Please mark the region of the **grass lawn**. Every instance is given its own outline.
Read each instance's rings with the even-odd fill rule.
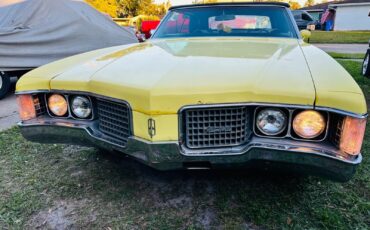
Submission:
[[[120,158],[109,156],[94,149],[73,146],[57,145],[42,145],[24,141],[17,127],[0,133],[0,228],[11,229],[59,228],[136,229],[211,229],[216,226],[228,229],[370,229],[370,128],[367,129],[363,150],[364,159],[355,176],[349,183],[337,183],[313,177],[297,177],[246,172],[158,172],[150,169],[127,158]],[[362,87],[369,100],[370,97],[370,81],[359,75],[361,63],[350,61],[340,61]]]
[[[322,31],[312,31],[312,35],[310,39],[310,43],[368,43],[370,38],[370,31],[328,31],[330,32]]]
[[[365,55],[366,54],[360,53],[341,53],[331,52],[327,52],[328,54],[334,58],[339,59],[364,59]]]

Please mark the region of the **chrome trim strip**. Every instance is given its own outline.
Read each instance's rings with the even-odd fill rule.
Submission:
[[[369,117],[367,113],[363,114],[358,114],[351,112],[346,111],[339,109],[337,109],[329,107],[319,106],[315,106],[315,110],[325,111],[339,114],[352,117],[361,119]]]
[[[300,152],[324,157],[351,164],[359,164],[362,160],[361,152],[359,155],[355,156],[346,155],[330,146],[326,145],[315,146],[315,143],[305,143],[304,146],[296,144],[294,140],[286,140],[282,142],[275,139],[261,138],[256,137],[248,144],[250,145],[243,146],[242,151],[235,153],[220,154],[214,153],[204,154],[204,150],[200,150],[192,151],[192,154],[183,154],[182,149],[177,141],[153,142],[137,137],[129,137],[127,146],[123,147],[110,142],[93,134],[94,131],[99,133],[99,131],[92,128],[93,127],[88,126],[89,122],[81,122],[73,124],[64,122],[61,118],[56,123],[55,120],[47,121],[40,119],[35,121],[39,123],[31,123],[32,120],[25,122],[19,122],[18,127],[38,127],[36,126],[61,127],[75,129],[80,129],[84,131],[92,138],[109,144],[123,151],[129,147],[129,141],[135,140],[143,144],[151,145],[159,148],[163,147],[165,151],[168,145],[176,145],[179,153],[187,157],[204,157],[235,156],[242,155],[254,148],[275,150],[291,152]],[[61,133],[61,137],[65,134]],[[154,154],[161,154],[159,152]]]
[[[236,106],[263,106],[280,107],[287,108],[289,107],[299,109],[299,108],[304,109],[310,109],[324,111],[331,112],[339,114],[356,118],[367,118],[369,114],[357,114],[355,113],[329,107],[318,106],[308,105],[288,104],[278,103],[274,103],[254,102],[247,102],[243,103],[228,103],[212,104],[208,104],[188,105],[184,106],[179,109],[178,114],[182,112],[184,109],[193,108],[198,108],[204,106],[215,107]]]
[[[114,146],[120,149],[124,149],[128,147],[126,146],[124,147],[116,144],[105,139],[99,137],[95,135],[91,132],[92,128],[86,125],[67,125],[63,123],[67,123],[63,121],[59,123],[57,122],[49,122],[33,124],[28,124],[23,122],[19,122],[17,125],[21,127],[31,127],[38,126],[57,127],[61,127],[75,129],[80,129],[85,131],[90,137],[103,142]]]
[[[271,7],[284,8],[286,12],[289,19],[290,25],[292,28],[294,32],[294,36],[292,37],[268,37],[271,38],[284,38],[289,39],[302,40],[299,29],[295,22],[294,18],[289,7],[289,6],[277,3],[278,4],[271,3],[265,2],[267,3],[255,3],[251,2],[229,3],[225,2],[227,3],[218,3],[199,5],[195,4],[183,5],[176,6],[169,8],[168,12],[172,11],[176,11],[178,9],[200,8],[211,7]],[[165,17],[163,18],[155,31],[155,33],[151,36],[151,40],[159,39],[157,40],[164,39],[172,39],[170,38],[156,38],[155,35],[162,23],[163,22],[167,20],[167,17],[169,17],[169,13],[166,13]],[[240,37],[247,38],[252,38],[257,36],[242,36]],[[200,38],[198,37],[178,37],[181,38]],[[265,36],[261,36],[259,37],[263,37]]]
[[[238,106],[243,105],[260,106],[264,106],[285,107],[283,108],[290,107],[297,108],[321,110],[336,113],[343,115],[361,119],[368,117],[368,113],[363,114],[359,114],[343,110],[330,107],[309,105],[288,104],[278,103],[274,103],[252,102],[247,102],[243,103],[232,103],[210,104],[186,105],[181,107],[178,112],[178,113],[187,108],[192,108],[192,107],[196,108],[199,106],[220,106],[218,107],[227,106],[234,106],[232,105]],[[126,102],[132,112],[133,110],[130,105],[127,101],[106,96],[98,94],[88,92],[72,90],[28,90],[26,91],[15,91],[15,95],[29,94],[44,93],[57,92],[66,93],[70,92],[77,93],[83,95],[89,95],[95,97],[105,98],[109,100],[120,102]]]
[[[273,107],[280,107],[285,108],[290,107],[295,108],[310,109],[314,109],[314,106],[312,105],[303,105],[291,104],[273,103],[253,102],[247,102],[243,103],[228,103],[210,104],[206,104],[188,105],[184,106],[179,109],[178,114],[180,114],[183,110],[188,109],[200,108],[205,107],[209,107],[211,108],[216,107],[220,107],[239,106],[254,106]]]

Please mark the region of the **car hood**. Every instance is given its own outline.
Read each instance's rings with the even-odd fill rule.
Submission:
[[[73,57],[68,59],[69,65],[62,61],[50,68],[46,66],[37,71],[41,73],[49,69],[54,70],[53,77],[48,79],[49,89],[62,90],[86,91],[128,101],[134,110],[148,114],[175,114],[183,105],[249,102],[295,104],[313,106],[315,99],[315,89],[311,75],[299,43],[297,39],[263,38],[221,38],[215,39],[203,38],[201,39],[181,39],[153,40],[145,43],[119,47],[115,47]]]

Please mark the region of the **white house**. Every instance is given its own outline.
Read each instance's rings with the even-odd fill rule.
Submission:
[[[334,30],[338,31],[353,30],[370,30],[370,0],[367,1],[365,0],[351,3],[345,3],[346,1],[342,3],[336,4],[330,4],[328,8],[335,9],[335,15]]]

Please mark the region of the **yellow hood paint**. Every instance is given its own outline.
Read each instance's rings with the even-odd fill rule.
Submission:
[[[33,70],[24,75],[17,83],[16,91],[50,90],[50,81],[55,77],[63,73],[68,72],[68,70],[73,68],[76,72],[75,81],[77,78],[86,79],[86,77],[90,77],[94,72],[108,64],[113,61],[113,59],[96,61],[95,60],[103,55],[105,57],[107,53],[115,52],[117,49],[117,47],[108,47],[110,48],[101,49],[69,57],[43,66]],[[129,48],[129,44],[128,46],[120,46],[120,50],[125,47]]]
[[[50,89],[88,91],[128,101],[134,110],[150,115],[157,114],[176,114],[182,106],[192,104],[228,103],[239,102],[255,102],[278,103],[312,105],[315,99],[315,91],[308,67],[302,64],[305,60],[297,40],[293,39],[282,39],[251,38],[247,39],[186,39],[158,40],[129,47],[118,47],[112,52],[108,49],[105,55],[98,55],[94,58],[81,61],[80,57],[76,57],[78,64],[66,68],[64,72],[52,78],[50,82]],[[20,83],[18,90],[23,90]]]
[[[306,105],[311,106],[318,105],[360,114],[366,113],[366,105],[362,92],[348,73],[337,63],[321,51],[296,39],[272,38],[191,38],[187,39],[152,40],[145,43],[107,48],[75,56],[46,65],[28,73],[17,83],[17,91],[50,90],[61,90],[86,91],[128,101],[133,110],[134,132],[135,136],[154,141],[178,140],[178,122],[177,113],[184,105],[226,103],[253,102]],[[147,134],[147,121],[150,117],[156,120],[157,135],[152,138]]]
[[[316,96],[315,105],[318,106],[334,108],[362,115],[367,113],[367,107],[365,98],[361,89],[349,73],[337,62],[326,53],[323,51],[309,44],[302,44],[302,49],[305,55],[311,71],[316,90]]]

